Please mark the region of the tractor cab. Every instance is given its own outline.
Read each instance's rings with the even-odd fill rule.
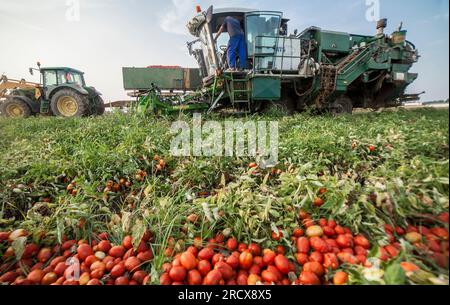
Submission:
[[[225,34],[220,37],[216,43],[213,36],[218,32],[226,17],[233,17],[241,22],[241,26],[245,34],[247,49],[246,67],[250,70],[257,68],[274,68],[278,50],[284,48],[279,45],[280,41],[280,37],[287,35],[287,24],[289,20],[283,18],[282,12],[268,11],[258,11],[247,9],[215,9],[211,6],[206,12],[201,12],[189,22],[188,27],[192,35],[199,38],[188,44],[191,55],[195,56],[199,64],[201,72],[203,78],[212,78],[216,74],[217,70],[225,70],[228,64],[226,56],[229,36]],[[200,46],[196,49],[192,48],[195,44]]]

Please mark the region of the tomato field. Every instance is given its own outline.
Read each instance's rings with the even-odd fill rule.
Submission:
[[[266,284],[295,285],[358,285],[407,284],[436,285],[449,283],[448,209],[449,205],[449,110],[417,109],[337,117],[312,115],[247,117],[242,120],[277,120],[279,124],[279,163],[276,168],[260,169],[256,159],[220,157],[172,157],[170,151],[172,117],[145,117],[116,113],[102,117],[75,119],[46,118],[16,119],[0,119],[0,283],[16,285],[185,285],[243,285]],[[69,258],[78,260],[79,265],[66,264]],[[187,114],[179,116],[187,122],[193,118]],[[209,119],[224,120],[216,114]],[[78,277],[68,277],[76,272],[80,268]]]

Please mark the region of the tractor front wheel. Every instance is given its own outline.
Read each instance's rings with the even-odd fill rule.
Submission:
[[[84,96],[73,90],[67,89],[63,89],[54,94],[51,100],[51,109],[53,113],[57,116],[66,117],[80,117],[88,115],[88,101],[86,96]]]
[[[31,116],[32,112],[30,107],[23,101],[19,99],[10,99],[0,104],[0,111],[5,117],[20,118],[26,118],[30,116]]]

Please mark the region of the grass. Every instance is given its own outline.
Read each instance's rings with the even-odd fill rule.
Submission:
[[[255,241],[270,245],[272,228],[280,227],[287,237],[298,224],[298,209],[302,208],[310,212],[316,219],[331,216],[356,232],[365,232],[374,243],[383,244],[385,236],[381,226],[385,223],[404,225],[409,221],[421,222],[424,214],[436,214],[448,210],[449,196],[449,143],[448,134],[449,110],[420,109],[377,113],[363,113],[340,117],[298,115],[291,117],[272,116],[243,118],[243,120],[278,120],[280,137],[278,169],[282,171],[282,175],[271,175],[269,171],[260,170],[256,173],[247,168],[252,158],[202,157],[177,158],[170,155],[170,126],[175,117],[141,117],[115,113],[103,117],[78,119],[34,118],[23,120],[0,119],[0,229],[22,226],[37,234],[44,230],[50,240],[68,234],[81,238],[90,238],[93,232],[108,230],[118,241],[124,234],[132,233],[136,240],[146,227],[159,233],[153,246],[156,257],[153,263],[155,271],[162,266],[168,236],[174,237],[180,248],[191,243],[194,237],[201,236],[204,240],[220,229],[245,241]],[[103,195],[103,190],[108,179],[118,181],[122,176],[133,182],[132,188],[118,194]],[[81,192],[74,197],[67,193],[63,176],[75,180]],[[325,205],[318,210],[312,203],[320,188],[326,188]],[[167,162],[167,171],[155,174],[154,154],[161,156]],[[149,173],[145,181],[136,181],[135,176],[140,169]],[[194,224],[185,220],[191,214],[199,215],[200,220]],[[199,196],[198,192],[205,192],[210,196]],[[288,246],[291,242],[286,238],[283,242]],[[372,153],[369,149],[370,145],[376,148]],[[213,116],[205,119],[223,119]],[[189,121],[190,116],[180,115]],[[80,227],[80,218],[85,224]]]

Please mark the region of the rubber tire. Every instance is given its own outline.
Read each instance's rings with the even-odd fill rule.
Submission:
[[[105,113],[106,105],[105,107],[104,100],[99,96],[98,95],[95,99],[96,105],[96,111],[95,115],[101,116],[102,115]]]
[[[32,115],[32,111],[28,104],[23,101],[19,99],[10,99],[0,104],[0,110],[1,114],[5,117],[11,117],[7,114],[6,110],[7,106],[13,104],[15,104],[19,106],[23,109],[24,113],[23,118],[27,118],[31,116]]]
[[[339,116],[337,115],[352,114],[353,112],[353,101],[347,96],[342,96],[338,98],[337,98],[330,108],[330,112],[334,115]]]
[[[87,116],[89,113],[88,101],[86,96],[82,95],[75,91],[70,89],[62,89],[55,93],[52,98],[50,103],[51,109],[53,114],[60,117],[67,117],[60,113],[57,106],[57,102],[61,97],[65,96],[69,96],[73,98],[74,98],[77,103],[78,107],[78,110],[76,114],[71,117],[80,117]]]

